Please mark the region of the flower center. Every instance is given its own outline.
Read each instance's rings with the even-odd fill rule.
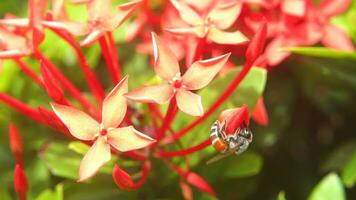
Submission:
[[[102,129],[100,132],[100,136],[106,136],[108,132],[106,129]]]
[[[177,89],[181,87],[182,85],[182,81],[180,80],[175,80],[172,85],[173,85],[173,87]]]

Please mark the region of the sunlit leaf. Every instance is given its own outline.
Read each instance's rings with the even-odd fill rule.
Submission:
[[[324,200],[328,199],[333,200],[345,200],[345,192],[341,181],[338,175],[334,173],[330,173],[320,181],[316,187],[313,190],[311,194],[308,199],[309,200]]]

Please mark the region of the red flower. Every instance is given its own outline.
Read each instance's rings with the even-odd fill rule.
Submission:
[[[120,81],[104,100],[102,110],[102,117],[101,124],[88,115],[72,107],[52,103],[53,110],[56,114],[66,126],[72,135],[80,140],[89,141],[93,141],[93,144],[83,159],[80,165],[78,181],[84,181],[92,176],[107,162],[111,159],[110,146],[122,152],[129,151],[145,147],[154,142],[153,139],[136,130],[133,126],[123,127],[117,128],[122,121],[126,113],[127,105],[126,98],[122,95],[127,92],[128,82],[126,77]]]
[[[125,95],[129,99],[141,102],[162,104],[166,103],[173,98],[176,98],[178,108],[184,112],[193,116],[201,116],[203,113],[203,109],[200,96],[190,91],[193,90],[198,90],[204,87],[211,82],[211,81],[224,65],[227,61],[230,54],[226,54],[218,57],[207,60],[198,61],[192,64],[190,68],[189,68],[182,77],[179,67],[178,62],[172,51],[157,37],[155,33],[152,33],[152,37],[154,50],[155,63],[154,67],[155,73],[167,83],[157,86],[146,86],[133,91]]]
[[[199,38],[206,38],[209,40],[219,44],[238,44],[243,43],[249,40],[239,31],[229,32],[225,30],[230,28],[236,20],[240,14],[242,6],[242,1],[230,2],[219,1],[215,3],[213,8],[211,8],[207,14],[203,16],[199,14],[186,4],[180,1],[175,0],[171,0],[171,2],[178,11],[183,21],[187,23],[190,27],[169,28],[167,30],[173,33],[184,34],[192,34]]]
[[[238,108],[229,109],[225,110],[221,113],[219,117],[219,121],[221,124],[225,124],[226,128],[226,132],[227,134],[231,134],[235,133],[236,130],[241,127],[245,127],[249,125],[249,114],[248,107],[245,105],[242,106]]]
[[[89,16],[88,23],[84,23],[68,21],[46,21],[42,23],[49,27],[60,29],[64,29],[74,35],[78,35],[80,36],[87,35],[85,39],[81,41],[81,45],[86,46],[91,44],[94,42],[106,32],[112,32],[117,28],[128,18],[141,2],[140,0],[136,0],[125,4],[120,5],[118,8],[118,12],[112,13],[112,7],[111,0],[90,0],[86,1],[82,1],[79,3],[86,3],[88,11]]]

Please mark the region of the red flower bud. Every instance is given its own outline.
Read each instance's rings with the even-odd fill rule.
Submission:
[[[64,95],[63,90],[62,90],[54,77],[43,61],[41,61],[41,70],[44,84],[47,92],[51,99],[52,99],[57,103],[64,104],[68,104],[64,97]]]
[[[234,133],[238,128],[249,125],[249,114],[248,107],[245,105],[244,105],[239,108],[228,109],[224,111],[220,114],[219,119],[220,123],[226,122],[226,132],[227,134],[232,133]]]
[[[21,194],[25,194],[28,190],[28,183],[27,178],[24,171],[20,165],[18,164],[17,163],[15,168],[14,175],[14,187],[16,192],[21,196]]]
[[[264,19],[264,21],[254,36],[251,40],[246,51],[246,56],[247,62],[251,62],[252,63],[258,58],[263,51],[264,48],[267,35],[267,23]]]
[[[23,145],[21,136],[18,131],[15,125],[14,124],[10,124],[9,127],[9,138],[11,151],[15,154],[22,154],[23,150]]]
[[[216,193],[210,185],[206,182],[204,178],[203,178],[199,175],[193,172],[188,171],[178,167],[178,166],[172,164],[168,165],[179,174],[186,182],[195,187],[201,191],[210,195],[215,196],[216,196]]]
[[[129,174],[123,170],[117,165],[115,165],[113,171],[112,175],[115,182],[119,188],[128,190],[133,189],[134,185],[134,183],[131,178]]]

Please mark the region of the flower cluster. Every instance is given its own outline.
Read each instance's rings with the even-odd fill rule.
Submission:
[[[329,47],[349,51],[355,50],[345,31],[330,23],[330,18],[346,10],[352,0],[323,0],[320,5],[316,5],[310,0],[206,0],[202,1],[184,0],[159,1],[160,15],[151,8],[152,4],[151,0],[136,0],[121,5],[113,12],[111,0],[72,0],[72,4],[86,5],[88,16],[87,22],[78,22],[68,16],[63,0],[53,0],[50,5],[46,0],[28,0],[29,13],[27,18],[19,18],[10,14],[0,21],[0,59],[9,59],[15,61],[19,68],[48,94],[52,101],[37,108],[33,108],[5,93],[0,93],[0,101],[32,119],[90,147],[80,164],[78,181],[84,181],[91,177],[115,155],[142,161],[142,174],[136,182],[132,180],[131,176],[117,165],[113,169],[112,175],[115,182],[121,189],[137,189],[145,183],[151,169],[151,158],[162,159],[164,164],[182,178],[181,188],[186,199],[192,199],[189,184],[210,195],[216,194],[210,185],[199,175],[189,170],[188,166],[184,167],[174,163],[169,158],[186,156],[209,146],[211,142],[206,132],[206,140],[188,148],[182,148],[175,151],[167,151],[166,146],[172,143],[178,143],[179,139],[206,120],[226,101],[244,79],[254,65],[268,69],[277,65],[289,56],[288,52],[279,51],[284,47],[312,45],[320,42]],[[139,41],[136,47],[138,53],[154,54],[153,70],[160,80],[161,85],[151,85],[147,76],[147,85],[128,91],[129,76],[124,76],[113,34],[115,30],[127,20],[131,18],[125,38],[126,42]],[[95,101],[90,101],[66,75],[39,49],[46,36],[44,29],[49,29],[73,48],[80,69]],[[202,98],[196,92],[207,86],[214,78],[235,67],[235,59],[245,60],[241,70],[226,88],[221,88],[221,93],[210,107],[203,109]],[[98,41],[114,88],[106,96],[102,83],[89,65],[82,48],[89,48]],[[11,148],[16,158],[15,180],[15,188],[21,199],[25,199],[28,186],[23,167],[21,140],[14,125],[10,125]],[[226,122],[227,131],[233,132],[243,124],[248,125],[250,116],[246,105],[239,108],[229,108],[221,114]],[[149,108],[142,113],[149,116],[153,121],[148,125],[152,131],[147,132],[141,128],[142,122],[133,114],[135,109],[129,106],[133,102],[144,103]],[[268,125],[268,116],[261,96],[255,107],[251,108],[252,118],[261,125]],[[197,117],[194,121],[179,130],[173,130],[172,125],[179,110],[188,115]],[[23,57],[33,57],[41,66],[40,74],[24,61]],[[160,104],[168,104],[166,115],[162,114]],[[270,40],[264,51],[266,38]],[[78,40],[76,36],[85,36]]]

